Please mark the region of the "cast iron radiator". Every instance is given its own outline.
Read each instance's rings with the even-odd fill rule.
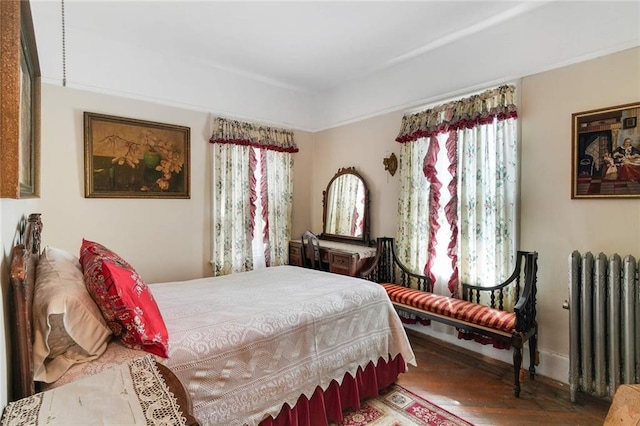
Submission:
[[[582,254],[575,250],[569,257],[569,300],[563,306],[570,311],[569,327],[570,333],[569,385],[571,396],[571,401],[575,402],[578,391],[601,397],[612,397],[620,384],[640,383],[640,295],[638,277],[638,264],[633,256],[627,255],[622,259],[617,253],[607,257],[603,252],[594,257],[590,251]]]

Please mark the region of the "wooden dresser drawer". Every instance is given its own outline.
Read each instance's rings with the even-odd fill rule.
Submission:
[[[295,242],[291,241],[289,244],[289,264],[296,266],[303,266],[302,259],[302,247],[300,242]]]
[[[356,270],[358,259],[358,255],[354,253],[331,251],[329,254],[329,268],[330,272],[346,275],[354,276],[356,274]]]
[[[344,275],[357,276],[366,266],[371,258],[360,258],[359,252],[328,248],[321,245],[320,249],[321,269],[330,272]],[[302,242],[293,240],[289,242],[289,265],[304,267],[303,259]]]

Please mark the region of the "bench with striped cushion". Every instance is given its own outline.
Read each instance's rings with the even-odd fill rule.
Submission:
[[[433,284],[428,277],[410,272],[396,257],[393,238],[378,238],[378,251],[372,264],[362,273],[361,277],[382,284],[395,308],[412,313],[421,318],[440,322],[502,342],[509,348],[513,348],[514,382],[514,395],[519,398],[520,390],[520,371],[522,363],[522,350],[525,342],[529,340],[530,360],[529,374],[533,380],[538,361],[537,346],[536,297],[537,265],[537,253],[518,251],[514,271],[506,281],[491,287],[480,287],[466,284],[462,284],[462,299],[433,294]],[[511,312],[504,309],[505,294],[515,294],[517,302]]]
[[[393,303],[409,306],[421,311],[457,320],[456,325],[460,321],[511,335],[515,330],[516,314],[509,312],[503,311],[463,300],[404,287],[396,284],[382,283],[390,298]]]

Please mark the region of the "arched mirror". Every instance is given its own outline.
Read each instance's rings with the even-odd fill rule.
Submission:
[[[336,175],[332,178],[323,194],[323,233],[321,238],[325,239],[365,244],[369,244],[369,191],[365,182],[361,175],[356,172],[354,167],[339,169]]]

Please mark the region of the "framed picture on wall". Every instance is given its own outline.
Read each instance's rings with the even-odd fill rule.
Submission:
[[[636,127],[637,123],[637,117],[628,117],[630,118],[625,118],[623,122],[623,129],[628,129]]]
[[[84,112],[85,167],[85,197],[90,198],[190,198],[190,128],[181,126],[114,116]]]
[[[0,196],[4,198],[21,198],[37,196],[39,189],[40,97],[40,71],[30,6],[29,1],[1,1],[0,6],[0,64],[2,76],[0,90],[1,105],[0,140],[1,161],[0,166]]]
[[[640,198],[640,132],[636,122],[640,114],[640,102],[575,113],[572,116],[572,191],[571,195],[572,199],[605,198]]]

